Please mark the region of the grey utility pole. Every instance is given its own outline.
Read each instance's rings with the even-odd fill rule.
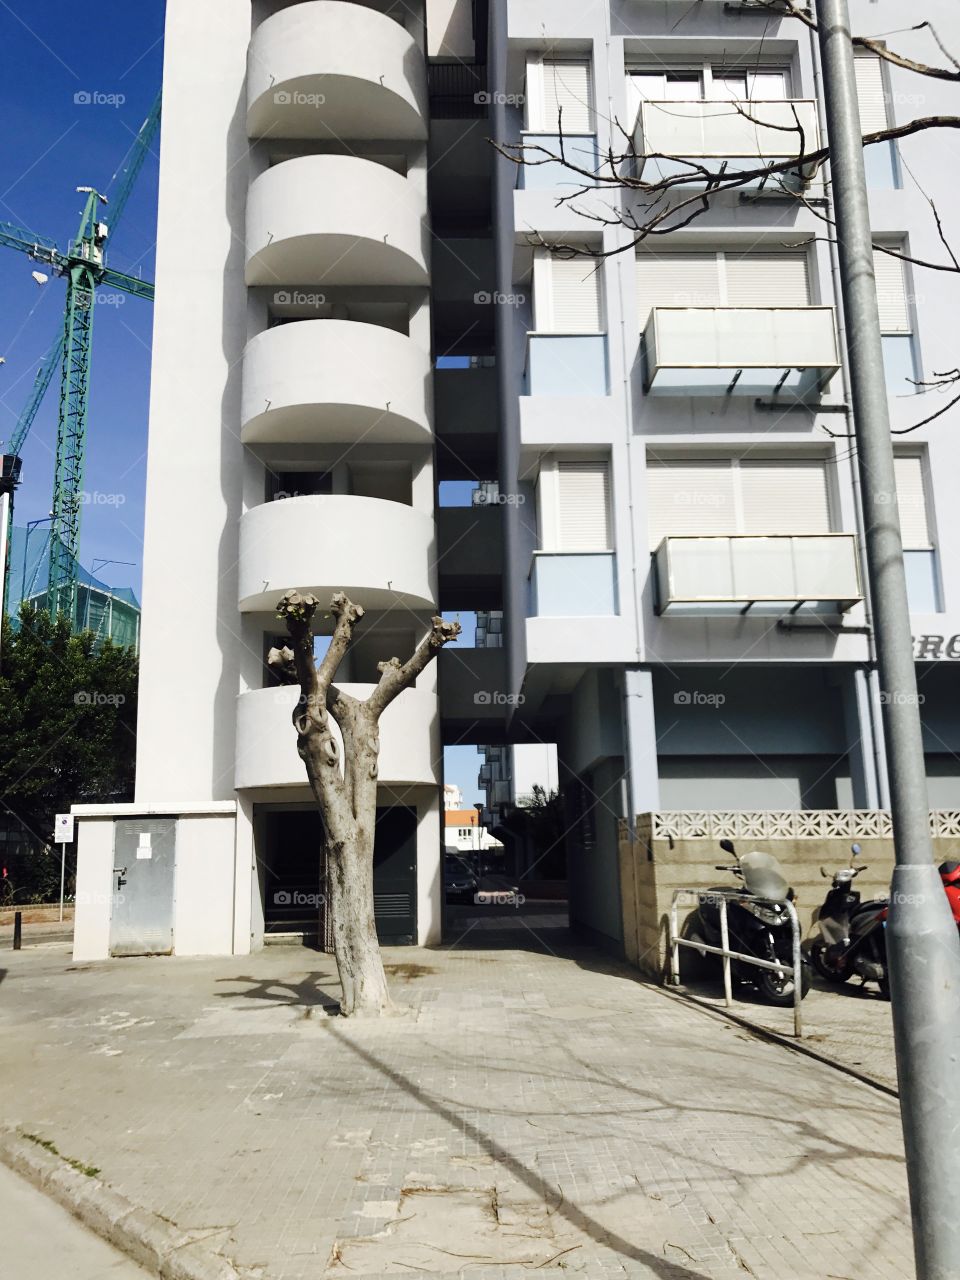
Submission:
[[[883,708],[896,860],[887,933],[896,1052],[918,1280],[960,1280],[960,942],[933,859],[921,728],[913,654],[872,254],[872,243],[847,0],[816,0],[845,321],[854,424],[866,527],[866,557],[872,597]]]

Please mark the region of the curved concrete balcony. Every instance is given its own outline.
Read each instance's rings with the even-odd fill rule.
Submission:
[[[246,512],[239,523],[239,606],[242,612],[272,611],[285,591],[292,588],[313,593],[325,604],[333,593],[341,589],[364,608],[384,609],[398,604],[414,610],[434,609],[431,569],[435,536],[432,518],[408,506],[388,500],[347,495],[324,495],[290,498],[264,504]]]
[[[348,156],[318,155],[290,159],[263,172],[251,185],[248,198],[246,228],[246,281],[248,285],[424,285],[428,281],[426,202],[405,177],[371,160]]]
[[[429,442],[432,436],[430,404],[431,374],[429,355],[409,337],[377,325],[330,319],[293,322],[264,331],[252,339],[244,353],[241,418],[243,443],[308,443],[320,441]]]
[[[298,755],[291,715],[300,691],[292,685],[247,691],[238,697],[235,784],[236,788],[306,786],[307,778],[303,762]],[[437,747],[437,696],[434,692],[413,687],[403,691],[384,712],[380,724],[379,781],[386,785],[436,784],[439,780],[435,763],[439,755]],[[341,688],[359,698],[369,697],[374,685],[342,684]],[[335,724],[332,729],[343,744]]]
[[[280,11],[259,25],[250,44],[248,84],[248,132],[250,137],[313,139],[391,139],[424,140],[427,136],[427,95],[425,59],[414,38],[397,21],[363,5],[333,0],[311,0]]]

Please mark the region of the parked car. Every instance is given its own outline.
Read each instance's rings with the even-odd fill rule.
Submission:
[[[479,880],[467,860],[459,854],[447,852],[444,856],[444,887],[447,901],[472,901],[479,886]]]

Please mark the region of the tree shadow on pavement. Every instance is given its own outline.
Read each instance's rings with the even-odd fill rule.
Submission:
[[[235,991],[216,991],[217,997],[223,999],[243,999],[309,1009],[321,1008],[332,1015],[339,1015],[340,1009],[339,997],[324,988],[321,983],[329,983],[338,987],[337,975],[314,970],[297,982],[270,977],[260,978],[247,975],[240,975],[217,979],[217,983],[250,984],[246,989]]]
[[[596,1242],[617,1252],[620,1256],[645,1265],[661,1280],[711,1280],[707,1274],[689,1267],[674,1263],[635,1244],[607,1228],[578,1206],[563,1198],[557,1204],[557,1189],[500,1143],[471,1122],[459,1111],[447,1106],[397,1069],[388,1065],[367,1048],[362,1047],[332,1026],[331,1031],[342,1045],[418,1103],[441,1117],[460,1135],[477,1143],[490,1157],[533,1191],[545,1205],[550,1205],[555,1213]]]

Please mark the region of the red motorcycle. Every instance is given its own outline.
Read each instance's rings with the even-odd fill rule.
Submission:
[[[938,869],[954,919],[960,929],[960,862],[954,861],[948,861],[941,864]]]

